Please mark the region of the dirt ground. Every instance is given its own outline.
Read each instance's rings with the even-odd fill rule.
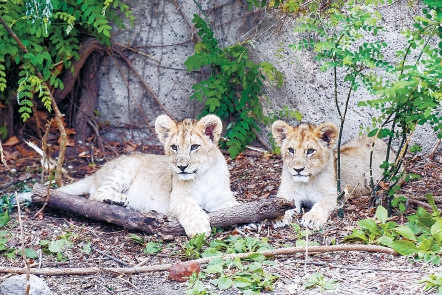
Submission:
[[[265,266],[265,272],[278,274],[279,278],[274,285],[274,290],[268,294],[435,294],[436,290],[424,291],[424,285],[418,282],[428,274],[441,272],[442,268],[416,261],[410,258],[379,253],[351,252],[330,252],[319,254],[299,254],[274,257],[273,264]],[[121,227],[91,220],[71,213],[48,208],[39,214],[40,206],[31,205],[23,209],[21,214],[26,246],[40,252],[39,240],[55,240],[65,236],[72,243],[60,259],[53,255],[44,253],[32,261],[33,268],[56,268],[61,269],[74,268],[111,267],[151,266],[178,262],[185,259],[182,254],[187,237],[176,237],[174,241],[164,242],[161,252],[155,255],[143,253],[144,245],[136,243],[131,239],[131,233],[147,241],[160,241],[159,237],[138,232],[129,232]],[[184,294],[187,288],[186,283],[169,280],[167,270],[129,275],[112,272],[98,272],[92,275],[42,275],[54,294]],[[234,160],[228,159],[232,188],[239,200],[245,202],[275,196],[278,188],[282,162],[278,156],[265,154],[250,149]],[[33,183],[40,180],[41,165],[39,156],[23,143],[3,144],[5,156],[9,167],[17,171],[13,174],[0,164],[0,197],[26,187],[31,189]],[[161,153],[161,149],[127,142],[123,144],[107,142],[103,151],[86,144],[76,144],[67,148],[65,167],[70,177],[77,179],[93,172],[115,155],[135,151]],[[412,198],[431,193],[437,197],[442,195],[442,155],[440,147],[432,159],[425,155],[408,159],[408,170],[422,176],[402,186],[401,193],[411,198],[406,213],[412,213],[420,202]],[[357,227],[358,220],[374,216],[375,208],[371,207],[367,198],[351,199],[346,203],[344,218],[333,216],[322,230],[311,232],[307,239],[321,245],[338,244]],[[268,238],[271,245],[276,248],[294,246],[299,237],[292,227],[275,229],[265,222],[221,231],[213,239],[222,239],[231,234],[264,238]],[[326,291],[319,288],[305,290],[303,286],[316,271],[322,273],[327,281],[336,280],[334,291]],[[20,232],[17,209],[12,211],[10,221],[4,230],[10,231],[8,246],[20,248]],[[0,258],[0,268],[24,266],[20,258],[7,259],[3,254]],[[219,291],[206,281],[207,290],[221,294],[241,294],[239,290]],[[12,274],[0,272],[0,283]],[[401,216],[395,215],[395,222],[402,222]],[[58,155],[54,148],[52,156]]]

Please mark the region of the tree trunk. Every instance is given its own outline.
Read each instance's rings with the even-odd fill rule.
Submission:
[[[126,229],[143,231],[150,234],[158,234],[166,238],[179,235],[186,235],[184,230],[176,218],[167,216],[154,211],[147,213],[142,213],[128,209],[123,207],[102,202],[92,201],[82,197],[68,194],[55,190],[49,189],[45,186],[38,184],[34,184],[32,201],[35,203],[46,203],[51,207],[75,213],[95,220],[104,221],[125,227]],[[272,219],[284,214],[286,210],[293,208],[293,204],[285,199],[277,198],[272,198],[241,204],[236,206],[219,210],[208,214],[212,226],[220,228],[230,227],[242,224],[257,222],[267,219]],[[45,198],[49,193],[49,199]]]

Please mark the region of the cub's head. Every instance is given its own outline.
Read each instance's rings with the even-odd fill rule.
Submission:
[[[160,115],[156,120],[155,125],[155,129],[159,140],[164,146],[165,153],[173,170],[181,180],[193,180],[196,175],[203,173],[210,167],[212,161],[216,158],[215,154],[218,150],[217,144],[220,138],[222,130],[222,121],[215,115],[208,115],[202,118],[198,121],[191,119],[186,119],[180,122],[176,122],[166,115]]]
[[[293,176],[292,179],[297,182],[308,182],[310,178],[315,176],[324,170],[327,165],[329,158],[333,153],[332,149],[338,134],[338,128],[332,123],[325,123],[318,126],[311,124],[302,124],[293,127],[282,121],[275,121],[272,126],[272,134],[278,146],[280,147],[283,160],[283,164],[289,173]]]

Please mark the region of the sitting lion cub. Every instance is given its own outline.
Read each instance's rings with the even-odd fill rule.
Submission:
[[[232,206],[237,204],[230,189],[229,173],[226,162],[217,145],[222,129],[222,122],[216,115],[208,115],[197,121],[188,118],[181,122],[176,122],[164,114],[156,118],[155,129],[160,142],[164,145],[165,155],[159,155],[135,153],[130,155],[123,155],[107,163],[93,175],[58,189],[74,195],[89,194],[91,200],[100,201],[107,201],[124,204],[127,208],[142,212],[147,212],[153,210],[176,217],[184,228],[186,233],[190,237],[200,233],[210,234],[211,230],[208,216],[204,210],[211,212],[218,209]]]
[[[318,228],[324,225],[337,204],[336,177],[336,156],[333,147],[338,136],[338,128],[332,123],[325,123],[318,126],[311,124],[303,124],[293,127],[282,121],[276,121],[272,126],[272,134],[281,150],[283,161],[281,181],[277,196],[294,202],[297,213],[301,213],[303,207],[312,208],[309,212],[305,213],[302,219],[304,225],[311,228]],[[360,195],[370,193],[369,182],[369,165],[370,153],[373,139],[363,136],[352,140],[341,146],[341,187],[347,186],[348,191]],[[379,167],[384,160],[387,149],[386,143],[377,139],[374,148],[372,170],[374,181],[382,179],[382,171]],[[293,210],[288,210],[282,220],[276,221],[275,226],[285,225],[291,223]]]

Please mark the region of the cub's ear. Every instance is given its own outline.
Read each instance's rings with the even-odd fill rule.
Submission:
[[[280,147],[281,147],[283,142],[287,137],[287,134],[290,128],[292,128],[290,125],[283,121],[279,120],[277,121],[275,121],[272,125],[272,133],[274,140],[275,138],[276,144]]]
[[[222,130],[222,122],[221,120],[218,116],[211,114],[205,116],[198,121],[197,125],[203,133],[205,135],[214,143],[217,144],[220,138]]]
[[[316,127],[315,132],[316,136],[324,142],[325,142],[328,147],[333,147],[338,136],[338,129],[334,123],[328,122],[329,123],[324,123]]]
[[[162,115],[158,116],[155,122],[155,130],[158,138],[160,142],[164,145],[166,144],[167,139],[170,135],[171,131],[176,128],[177,125],[175,121],[168,116],[166,115]]]

